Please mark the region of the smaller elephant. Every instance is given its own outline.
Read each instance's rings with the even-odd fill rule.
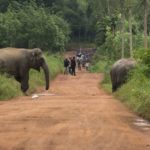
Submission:
[[[135,68],[136,64],[136,61],[134,59],[128,58],[130,59],[121,59],[114,63],[111,69],[110,73],[112,85],[112,92],[114,92],[120,87],[127,81],[127,77],[128,73],[131,69]]]
[[[6,74],[14,76],[14,77],[21,85],[21,89],[24,93],[25,92],[28,90],[29,86],[28,81],[29,83],[29,72],[31,68],[36,70],[40,72],[40,68],[42,68],[44,72],[45,76],[45,87],[47,91],[49,88],[49,71],[48,66],[46,62],[42,52],[41,49],[37,48],[33,49],[26,49],[8,48],[2,48],[4,49],[0,49],[0,73],[6,73]]]

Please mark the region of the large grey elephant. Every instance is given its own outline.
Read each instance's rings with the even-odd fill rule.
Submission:
[[[3,73],[14,76],[17,81],[20,82],[22,91],[25,92],[28,90],[29,86],[28,82],[29,80],[29,70],[32,68],[38,71],[40,71],[40,67],[44,70],[46,85],[46,90],[50,89],[49,88],[49,70],[45,60],[43,56],[42,52],[39,48],[31,49],[25,49],[7,48],[2,48],[4,49],[0,49],[0,72]]]
[[[127,77],[128,73],[131,69],[135,68],[136,64],[136,61],[134,59],[130,59],[131,58],[127,59],[121,59],[114,63],[111,69],[110,73],[112,85],[112,92],[114,92],[123,84],[127,81]]]

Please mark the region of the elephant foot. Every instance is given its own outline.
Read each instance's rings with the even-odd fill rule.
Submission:
[[[23,92],[24,96],[28,96],[31,95],[27,92]]]
[[[117,87],[115,86],[112,87],[112,92],[115,92],[117,89]]]

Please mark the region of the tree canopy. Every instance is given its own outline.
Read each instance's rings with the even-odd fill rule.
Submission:
[[[104,0],[23,0],[0,0],[0,47],[12,46],[17,47],[24,47],[31,48],[36,46],[44,49],[57,51],[58,50],[63,50],[68,41],[79,42],[92,42],[96,44],[99,48],[101,53],[110,57],[116,58],[129,56],[133,55],[133,50],[139,47],[143,47],[147,48],[150,42],[149,37],[150,26],[149,11],[150,11],[148,6],[150,2],[149,0]]]

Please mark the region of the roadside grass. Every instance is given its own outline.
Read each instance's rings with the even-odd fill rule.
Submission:
[[[95,65],[91,65],[89,69],[89,71],[93,73],[96,72],[100,73],[105,72],[107,72],[109,70],[110,62],[103,60],[101,60],[95,63],[93,64]]]
[[[150,93],[149,95],[150,87],[150,79],[148,78],[143,74],[142,73],[137,75],[135,70],[135,72],[129,81],[120,88],[114,95],[118,98],[124,103],[131,109],[139,115],[144,118],[150,120]]]
[[[100,84],[104,89],[106,91],[109,93],[112,93],[112,89],[110,76],[109,72],[105,72],[104,74],[104,78],[102,82]]]
[[[127,83],[125,84],[114,93],[113,94],[115,97],[121,101],[126,105],[133,111],[139,115],[140,116],[148,120],[150,120],[150,93],[149,95],[150,87],[150,79],[146,77],[142,71],[138,69],[134,70],[129,76],[129,79]],[[111,87],[111,83],[110,76],[108,72],[105,72],[104,80],[100,83],[103,88],[109,93],[112,93]]]
[[[15,79],[6,77],[6,75],[0,75],[0,100],[8,99],[13,98],[13,97],[19,95],[17,96],[22,95],[22,93],[20,89],[20,85]]]
[[[118,89],[118,91],[114,93],[113,94],[117,99],[121,101],[126,105],[133,111],[139,115],[140,116],[148,120],[150,120],[150,93],[149,95],[150,87],[150,79],[144,75],[144,68],[143,66],[139,66],[139,67],[129,74],[129,78],[128,82]],[[113,62],[110,62],[106,60],[102,60],[94,63],[95,64],[90,67],[90,72],[103,72],[104,74],[104,78],[100,85],[107,92],[112,94],[112,87],[111,83],[110,74],[110,68]]]
[[[20,88],[20,83],[18,83],[13,77],[9,78],[5,76],[7,75],[0,75],[0,100],[7,100],[12,98],[15,97],[23,95]],[[63,64],[62,57],[58,54],[53,54],[51,55],[45,54],[46,61],[49,67],[50,73],[50,78],[51,80],[55,78],[57,74],[63,71]],[[28,93],[30,94],[36,91],[37,87],[40,86],[44,86],[45,89],[45,79],[44,74],[42,68],[40,72],[34,71],[36,70],[31,69],[29,74],[29,88]]]
[[[96,73],[94,72],[100,73],[104,73],[104,78],[102,82],[100,84],[107,92],[111,93],[111,83],[110,79],[109,74],[110,67],[112,63],[113,62],[105,60],[101,60],[97,62],[93,65],[89,67],[91,68],[88,70],[92,73]]]

